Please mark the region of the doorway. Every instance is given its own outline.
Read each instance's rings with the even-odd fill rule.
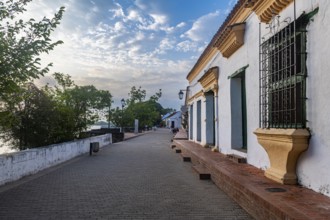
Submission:
[[[205,94],[206,102],[205,100],[206,112],[206,144],[210,146],[215,146],[215,112],[214,97],[214,93],[212,90],[206,93]]]
[[[244,67],[231,76],[231,86],[230,90],[231,94],[231,140],[233,149],[240,149],[247,150],[247,124],[246,101],[245,77],[245,69]]]

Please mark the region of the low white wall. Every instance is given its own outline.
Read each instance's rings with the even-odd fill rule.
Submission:
[[[99,142],[101,148],[102,147],[112,143],[112,134],[104,134],[106,135],[96,136],[84,139],[52,145],[46,147],[38,148],[31,149],[13,153],[2,155],[0,155],[0,185],[13,181],[17,180],[25,176],[30,175],[42,170],[61,163],[71,159],[75,157],[89,152],[91,142]]]

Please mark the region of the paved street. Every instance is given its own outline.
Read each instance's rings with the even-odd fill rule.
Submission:
[[[201,181],[191,168],[191,163],[182,162],[182,158],[170,148],[170,140],[172,136],[167,128],[158,130],[129,140],[104,147],[96,154],[91,157],[87,154],[63,164],[16,182],[0,187],[0,219],[144,219],[250,219],[252,218],[210,181]]]

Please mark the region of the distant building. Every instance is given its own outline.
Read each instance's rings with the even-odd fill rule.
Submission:
[[[181,127],[181,113],[180,111],[176,111],[176,112],[166,114],[166,115],[162,117],[162,119],[165,123],[167,128],[176,128],[180,129]]]
[[[239,0],[187,76],[189,83],[186,100],[188,111],[189,140],[218,150],[224,154],[231,154],[245,157],[248,163],[265,171],[265,176],[275,181],[285,184],[300,184],[330,197],[330,165],[329,161],[330,153],[330,130],[329,121],[330,103],[328,99],[330,92],[330,75],[328,71],[330,67],[330,46],[328,38],[330,34],[330,15],[329,10],[330,2],[326,0],[315,0],[311,1],[299,0],[294,1],[270,0]]]

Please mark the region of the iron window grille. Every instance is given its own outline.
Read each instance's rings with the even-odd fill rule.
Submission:
[[[307,74],[306,61],[307,56],[306,51],[306,27],[307,23],[298,20],[290,21],[290,19],[286,19],[282,22],[279,21],[279,16],[275,16],[269,25],[270,31],[268,38],[264,37],[260,38],[259,76],[260,94],[260,128],[306,128],[306,78]],[[280,28],[283,24],[287,26],[281,29]]]

